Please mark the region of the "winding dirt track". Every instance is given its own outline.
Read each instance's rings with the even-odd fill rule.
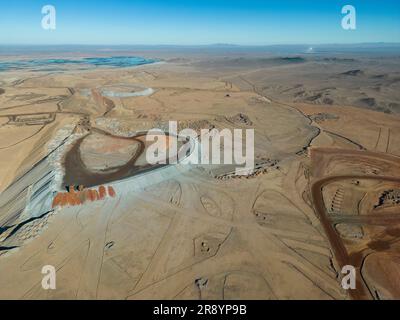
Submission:
[[[353,299],[371,299],[371,297],[366,286],[362,281],[361,272],[361,267],[362,257],[356,256],[350,257],[340,237],[337,233],[327,212],[324,203],[322,191],[323,187],[333,182],[338,181],[352,179],[366,179],[400,183],[400,177],[361,175],[336,175],[326,177],[313,182],[311,186],[311,193],[315,211],[318,215],[330,242],[336,258],[341,268],[346,265],[352,265],[356,267],[357,273],[357,284],[355,290],[350,290],[350,294]]]

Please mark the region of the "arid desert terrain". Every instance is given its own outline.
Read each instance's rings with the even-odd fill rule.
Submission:
[[[270,54],[265,52],[221,51],[135,51],[116,54],[156,59],[154,63],[122,68],[64,66],[63,70],[41,67],[37,69],[22,68],[0,70],[0,299],[400,299],[400,54]],[[179,128],[206,129],[255,129],[255,172],[246,176],[235,175],[231,165],[182,165],[148,166],[143,155],[147,146],[142,134],[153,128],[165,128],[170,120],[177,121]],[[57,290],[43,290],[41,267],[53,265],[57,271]],[[356,267],[357,285],[353,291],[341,287],[342,269],[346,264]],[[0,62],[37,57],[1,56]]]

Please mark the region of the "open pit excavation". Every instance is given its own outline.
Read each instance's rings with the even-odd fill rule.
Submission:
[[[400,123],[395,104],[399,90],[397,58],[355,56],[349,61],[334,55],[271,55],[245,48],[203,52],[175,52],[165,48],[158,51],[124,53],[120,58],[107,56],[107,51],[91,55],[96,60],[66,54],[63,61],[50,61],[50,66],[36,56],[21,64],[0,64],[0,188],[0,298],[9,299],[297,299],[337,300],[354,299],[399,299],[400,273]],[[201,131],[229,131],[254,132],[254,170],[239,176],[233,163],[192,164],[189,160],[191,153],[201,147]],[[145,137],[164,142],[166,151],[174,150],[165,163],[149,163],[146,156],[152,142]],[[348,263],[356,268],[357,290],[345,290],[341,285],[341,268]],[[43,290],[41,269],[47,265],[55,266],[57,277],[57,290]],[[192,129],[200,139],[186,139],[168,128],[171,120],[177,124],[177,132]],[[159,128],[168,134],[158,135],[152,128]],[[224,140],[218,151],[224,156]],[[243,148],[247,142],[244,134],[241,140]],[[142,54],[150,58],[134,58]],[[362,100],[372,96],[377,100]]]
[[[171,161],[179,159],[184,160],[187,156],[186,154],[178,155],[173,155],[165,164],[153,165],[146,162],[146,153],[147,147],[152,143],[146,141],[146,137],[152,141],[158,139],[163,139],[166,151],[172,143],[172,139],[176,139],[176,144],[178,148],[189,155],[193,150],[186,148],[184,143],[178,141],[178,138],[170,135],[154,137],[145,132],[139,133],[131,137],[118,137],[99,129],[93,129],[91,133],[77,140],[71,148],[66,154],[64,159],[65,173],[63,183],[65,186],[74,185],[81,185],[90,187],[125,179],[140,173],[151,171],[166,165]]]
[[[88,133],[84,133],[82,137],[76,139],[66,148],[65,153],[61,158],[60,168],[63,175],[61,185],[56,185],[56,173],[51,170],[52,153],[32,168],[28,175],[24,175],[23,180],[35,173],[40,174],[39,168],[46,167],[47,171],[41,180],[28,187],[27,196],[24,201],[17,205],[9,198],[12,194],[18,198],[20,192],[25,193],[17,188],[18,181],[4,192],[2,199],[4,209],[13,204],[8,215],[4,217],[4,224],[14,223],[22,219],[31,218],[28,212],[34,212],[36,217],[50,212],[58,206],[77,205],[83,205],[87,201],[97,201],[104,200],[107,196],[112,197],[126,193],[121,189],[132,190],[141,190],[154,183],[158,183],[169,177],[174,177],[175,168],[167,169],[171,162],[176,163],[176,166],[180,166],[196,147],[196,140],[181,139],[186,142],[178,141],[178,136],[166,135],[158,136],[144,132],[140,132],[130,137],[115,136],[103,130],[95,128],[90,128]],[[146,149],[152,143],[147,141],[146,136],[149,141],[160,140],[167,153],[174,139],[179,153],[168,158],[165,164],[148,164],[146,158]],[[178,170],[186,170],[185,167]],[[111,184],[116,184],[114,188]]]

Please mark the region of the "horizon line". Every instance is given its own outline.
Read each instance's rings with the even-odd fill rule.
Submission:
[[[205,47],[214,46],[227,47],[231,46],[240,47],[255,47],[278,46],[313,46],[340,45],[344,46],[355,45],[400,45],[400,42],[388,42],[382,41],[380,42],[361,42],[343,43],[339,42],[313,43],[282,43],[260,44],[247,44],[225,43],[194,44],[139,44],[141,43],[133,44],[88,44],[74,43],[52,44],[41,43],[37,44],[21,43],[0,43],[0,46],[110,46],[114,47],[129,46],[162,46],[169,47],[167,46],[182,47]]]

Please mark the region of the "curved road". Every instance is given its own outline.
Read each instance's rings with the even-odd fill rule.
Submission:
[[[354,257],[350,258],[346,249],[340,237],[337,233],[328,215],[323,198],[323,192],[322,194],[323,187],[333,182],[337,181],[353,179],[358,180],[367,179],[372,180],[376,180],[400,183],[400,177],[361,175],[337,175],[333,176],[329,176],[318,180],[312,183],[311,188],[311,194],[315,210],[327,235],[336,258],[341,268],[346,265],[353,265],[357,268],[357,284],[355,290],[350,290],[350,296],[354,299],[372,299],[366,287],[361,280],[361,266],[353,263],[360,259],[356,259],[360,257]]]

